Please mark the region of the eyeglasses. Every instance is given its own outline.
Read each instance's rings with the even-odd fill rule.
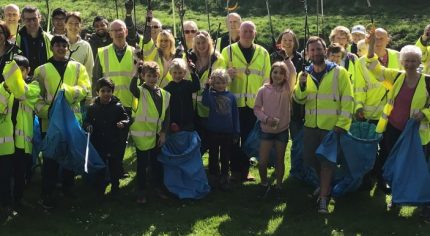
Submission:
[[[39,19],[36,17],[32,17],[34,18],[24,18],[22,19],[26,22],[33,22],[31,21],[35,22]]]
[[[156,25],[152,25],[151,28],[156,29],[162,28],[160,26]]]
[[[194,34],[198,31],[196,30],[184,30],[185,34],[191,34],[189,33]]]

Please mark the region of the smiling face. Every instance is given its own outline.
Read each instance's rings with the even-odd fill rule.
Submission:
[[[214,90],[218,92],[222,92],[226,90],[228,84],[225,78],[217,77],[213,77],[211,78],[212,82],[211,85]]]
[[[20,17],[19,9],[15,6],[14,6],[8,5],[10,6],[5,7],[4,12],[4,21],[5,21],[7,25],[17,25],[19,21]]]
[[[52,52],[53,52],[53,56],[55,60],[60,61],[65,59],[67,51],[68,51],[68,44],[65,42],[55,42],[51,48]]]
[[[281,42],[281,47],[287,51],[288,52],[292,52],[294,50],[295,42],[293,35],[290,33],[286,33],[282,35]]]
[[[113,44],[118,47],[120,47],[120,48],[124,46],[126,42],[126,37],[128,33],[128,31],[125,25],[125,23],[119,20],[116,20],[111,23],[110,28],[109,34],[113,41]]]
[[[178,82],[182,81],[184,78],[186,74],[186,71],[183,69],[179,67],[174,67],[169,70],[171,71],[169,71],[172,77],[173,81]]]
[[[194,42],[195,46],[196,49],[199,54],[207,54],[209,49],[209,46],[208,39],[204,37],[197,37]]]
[[[26,28],[26,30],[28,34],[32,34],[37,33],[40,27],[40,23],[41,19],[39,14],[37,13],[39,12],[24,12],[22,16],[22,19]]]
[[[285,81],[287,77],[286,72],[286,71],[281,68],[282,67],[277,66],[273,68],[271,74],[271,80],[273,85],[278,86],[282,85]]]
[[[66,30],[68,35],[79,35],[79,34],[81,30],[81,24],[79,19],[75,17],[71,16],[73,17],[69,17],[66,23]]]
[[[66,26],[66,21],[65,23],[66,16],[61,14],[60,14],[52,17],[52,22],[54,27],[56,31],[62,32],[64,31]],[[69,20],[70,22],[70,19]]]
[[[103,104],[108,104],[110,102],[113,95],[113,91],[110,87],[106,86],[102,86],[97,93],[100,99],[100,102]]]
[[[159,33],[161,32],[162,28],[161,22],[157,20],[153,19],[150,24],[151,30],[151,37],[154,42],[155,42]]]
[[[108,32],[108,25],[102,20],[100,21],[98,21],[94,22],[94,26],[95,32],[98,36],[104,37]]]
[[[418,67],[419,67],[421,63],[421,59],[420,58],[417,54],[410,52],[406,53],[402,56],[402,58],[401,63],[405,70],[406,71],[416,71]]]
[[[245,47],[247,47],[251,46],[255,38],[256,34],[256,30],[254,25],[249,22],[243,22],[240,28],[240,44]]]
[[[324,64],[324,62],[326,54],[326,50],[322,43],[320,41],[316,41],[309,44],[308,47],[307,53],[309,58],[312,62],[312,63],[316,65],[320,65]]]

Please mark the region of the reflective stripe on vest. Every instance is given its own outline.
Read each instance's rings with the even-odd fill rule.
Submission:
[[[130,131],[131,135],[137,137],[155,137],[156,134],[158,134],[154,131]]]
[[[2,144],[9,143],[14,141],[13,137],[0,137],[0,144]]]

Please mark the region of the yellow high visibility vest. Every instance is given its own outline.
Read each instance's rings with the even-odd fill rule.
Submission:
[[[160,132],[162,124],[165,118],[167,107],[168,109],[170,98],[170,93],[160,88],[162,97],[162,112],[160,115],[151,96],[148,90],[140,86],[139,88],[140,92],[140,96],[137,107],[133,109],[133,113],[134,121],[130,128],[130,133],[136,146],[136,148],[142,151],[149,150],[156,146],[156,135]]]
[[[53,56],[53,54],[51,50],[50,44],[52,37],[52,35],[46,32],[42,31],[42,35],[44,40],[46,53],[46,58],[48,59]],[[21,38],[20,34],[17,34],[16,37],[16,44],[19,48],[21,44]],[[26,56],[28,56],[27,54]]]
[[[90,79],[85,68],[81,63],[73,61],[69,61],[65,71],[62,86],[59,88],[65,90],[65,97],[76,117],[80,123],[82,120],[82,116],[80,110],[80,102],[84,99],[91,90],[91,86]],[[54,95],[61,78],[58,72],[52,63],[49,62],[36,68],[33,78],[38,80],[41,91],[41,97],[36,105],[36,111],[38,115],[42,120],[42,131],[46,131],[49,123],[48,116],[48,110],[50,105],[53,101]]]
[[[236,69],[237,73],[236,77],[232,79],[229,89],[235,96],[237,100],[237,107],[243,107],[247,106],[250,108],[254,108],[255,101],[259,88],[266,82],[270,81],[270,74],[271,66],[269,53],[261,46],[254,44],[255,48],[255,51],[250,63],[248,64],[242,53],[238,43],[235,43],[223,49],[222,55],[228,67],[232,67]],[[230,58],[230,49],[232,52],[232,58]]]
[[[336,66],[325,74],[318,87],[309,73],[307,77],[306,87],[304,91],[301,92],[300,83],[297,83],[294,92],[294,99],[300,104],[305,104],[305,126],[311,128],[318,128],[326,130],[331,130],[336,126],[344,129],[349,130],[351,123],[354,103],[352,93],[352,87],[348,76],[348,72],[342,67]],[[300,77],[301,73],[297,76]]]
[[[133,96],[129,89],[130,84],[131,80],[135,73],[135,68],[133,58],[133,49],[131,46],[127,46],[126,52],[120,62],[115,53],[113,44],[108,45],[108,46],[98,49],[98,54],[104,77],[109,78],[115,83],[114,95],[119,98],[124,107],[132,107],[133,101]]]
[[[430,115],[430,110],[429,106],[430,102],[429,96],[426,88],[425,75],[422,73],[413,96],[411,105],[410,114],[410,118],[416,113],[420,111],[426,116],[420,123],[419,132],[421,140],[422,145],[427,145],[430,141],[430,125],[429,121]],[[394,103],[399,92],[405,80],[405,74],[403,71],[396,81],[395,79],[396,75],[399,72],[395,70],[385,71],[386,76],[385,78],[391,82],[394,82],[393,88],[388,94],[388,101],[384,108],[383,112],[379,121],[376,128],[376,132],[383,133],[385,130],[388,123],[388,119],[394,107]]]
[[[157,48],[153,40],[151,39],[147,44],[143,44],[143,36],[139,35],[139,46],[142,50],[143,47],[143,55],[144,61],[154,61],[155,58],[157,54],[158,53]]]
[[[422,57],[421,61],[424,67],[423,69],[423,73],[428,74],[430,74],[430,46],[424,46],[421,41],[421,36],[417,41],[415,45],[419,47],[421,49],[422,53]]]
[[[200,79],[200,87],[201,89],[195,93],[192,94],[194,108],[197,109],[197,113],[199,117],[208,117],[209,113],[209,109],[208,107],[203,105],[202,102],[202,94],[203,92],[209,77],[209,67],[202,75],[199,79]],[[213,63],[212,71],[213,71],[220,68],[225,68],[225,63],[223,58],[222,55],[218,55],[218,56],[217,60]]]
[[[34,81],[29,84],[21,84],[22,78],[21,76],[20,81],[10,81],[16,78],[9,78],[5,77],[5,79],[9,79],[9,86],[11,93],[5,90],[3,83],[0,83],[0,156],[12,154],[15,152],[15,147],[18,148],[23,149],[25,153],[32,154],[33,123],[34,116],[33,113],[34,107],[40,95],[40,90],[38,82]],[[15,128],[13,127],[12,116],[12,108],[14,104],[15,95],[14,95],[13,91],[18,91],[12,86],[20,87],[21,85],[24,89],[25,93],[18,98],[19,102]],[[7,71],[5,71],[7,75]]]

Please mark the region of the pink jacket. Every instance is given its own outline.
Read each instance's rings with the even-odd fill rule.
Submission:
[[[263,132],[268,133],[279,133],[288,129],[290,121],[291,109],[292,89],[293,85],[285,81],[284,86],[276,88],[271,84],[267,83],[262,86],[259,90],[256,99],[254,109],[254,113],[261,122],[261,128]],[[268,117],[277,118],[279,119],[278,127],[274,128],[266,124],[267,119]]]

